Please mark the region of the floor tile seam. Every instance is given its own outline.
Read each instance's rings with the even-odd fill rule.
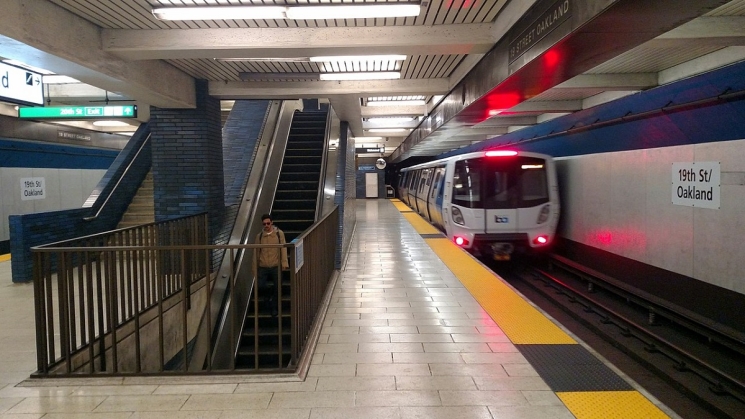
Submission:
[[[654,405],[652,402],[643,395],[636,390],[630,390],[637,393],[641,396],[651,404]],[[560,398],[560,399],[564,405],[574,413],[574,412],[570,407],[564,400]],[[464,283],[464,287],[469,290],[472,294],[472,290]],[[406,217],[401,217],[407,221],[411,221]],[[514,346],[515,344],[509,336],[508,337]],[[557,398],[559,396],[559,392],[555,392],[553,393],[557,395]],[[566,393],[582,393],[580,392],[563,392]],[[546,378],[542,377],[541,377],[544,381],[545,383]],[[425,241],[428,245],[430,244],[426,239]],[[477,299],[478,302],[480,300],[475,296],[473,297]],[[604,393],[604,391],[600,391],[597,393]],[[573,344],[579,344],[578,342],[574,342]],[[618,377],[623,380],[623,377]],[[449,267],[447,263],[444,264]],[[456,274],[456,277],[458,277],[458,274]],[[496,324],[499,326],[499,323]],[[544,344],[547,345],[551,345],[549,344]],[[615,371],[612,372],[615,374]],[[535,345],[539,345],[541,344],[537,344]]]

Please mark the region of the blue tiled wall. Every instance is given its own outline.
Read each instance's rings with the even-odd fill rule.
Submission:
[[[88,208],[9,216],[10,243],[12,276],[13,282],[27,282],[32,280],[32,257],[30,249],[32,247],[114,229],[150,168],[150,146],[146,145],[108,201],[100,216],[93,220],[85,221],[84,218],[94,215],[112,192],[116,181],[120,178],[149,133],[149,125],[143,124],[127,145],[118,155],[95,189],[99,195],[92,207]]]

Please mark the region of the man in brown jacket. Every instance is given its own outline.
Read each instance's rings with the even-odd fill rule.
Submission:
[[[257,282],[259,294],[264,302],[268,302],[272,315],[276,317],[278,309],[278,305],[282,301],[276,302],[277,298],[279,283],[279,274],[278,269],[280,265],[283,270],[288,270],[287,248],[266,247],[257,249]],[[261,216],[263,229],[256,237],[255,244],[282,244],[286,243],[283,231],[273,225],[272,218],[268,213]]]

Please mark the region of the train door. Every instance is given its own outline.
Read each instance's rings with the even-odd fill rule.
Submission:
[[[431,189],[428,198],[428,208],[431,222],[437,226],[444,229],[444,225],[442,211],[443,196],[445,175],[445,167],[438,167],[434,169],[434,176]]]
[[[515,170],[515,165],[519,158],[511,157],[484,157],[483,162],[484,167],[482,171],[483,175],[482,190],[484,200],[486,233],[517,233],[519,223],[517,207],[519,203],[519,185]]]
[[[428,194],[431,184],[431,179],[432,169],[428,168],[421,170],[421,178],[420,182],[419,187],[416,194],[417,208],[418,213],[424,217],[425,219],[430,220],[427,208],[427,200]]]
[[[409,180],[408,177],[410,172],[402,172],[399,177],[398,184],[398,195],[401,200],[408,205],[408,189],[407,185]]]
[[[408,204],[412,209],[416,209],[416,205],[415,194],[419,179],[419,170],[409,171],[409,180],[407,188],[407,196]]]
[[[466,231],[471,234],[479,234],[485,232],[484,221],[485,212],[483,204],[481,159],[455,160],[453,168],[452,186],[447,186],[451,189],[450,204],[449,227],[446,232],[451,237],[460,231]]]

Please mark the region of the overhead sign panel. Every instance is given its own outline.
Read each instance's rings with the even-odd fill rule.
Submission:
[[[29,119],[91,119],[114,118],[136,118],[137,114],[137,107],[133,105],[125,106],[101,106],[85,107],[81,106],[59,107],[19,108],[19,117]]]
[[[385,147],[376,147],[372,148],[355,148],[355,153],[358,154],[379,153],[384,153],[385,151]]]
[[[42,77],[39,73],[2,63],[0,63],[0,100],[20,104],[39,105],[43,105],[44,101]]]

